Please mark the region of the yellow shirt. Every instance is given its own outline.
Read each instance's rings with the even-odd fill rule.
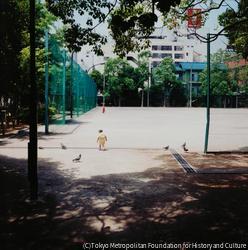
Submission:
[[[106,140],[105,137],[106,136],[102,133],[100,133],[98,139],[99,137],[99,143],[100,145],[104,145]]]

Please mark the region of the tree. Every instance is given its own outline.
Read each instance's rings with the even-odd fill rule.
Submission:
[[[0,75],[1,89],[0,97],[10,98],[13,103],[14,109],[17,109],[19,105],[28,105],[26,95],[29,94],[30,86],[30,48],[29,19],[29,0],[18,1],[16,0],[12,0],[8,1],[2,1],[1,10],[1,29],[0,44],[1,48],[0,53],[0,64],[1,70],[5,73]],[[36,21],[35,19],[36,26],[36,80],[39,100],[44,100],[44,86],[45,60],[46,56],[44,38],[44,33],[45,29],[49,29],[57,18],[46,10],[40,0],[36,0]]]
[[[20,80],[22,80],[22,74],[24,73],[20,67],[21,61],[21,52],[23,48],[27,46],[27,40],[28,38],[26,30],[28,30],[28,6],[27,2],[21,3],[15,0],[9,1],[1,1],[1,11],[0,20],[1,24],[0,29],[1,34],[0,39],[0,44],[1,48],[0,53],[0,63],[1,71],[5,73],[0,74],[1,90],[0,97],[12,98],[17,97],[19,92],[18,88],[21,88]]]
[[[228,9],[218,17],[220,25],[224,27],[226,33],[229,40],[229,44],[234,45],[235,49],[237,53],[241,53],[242,57],[246,59],[248,56],[248,7],[247,0],[240,0],[238,5],[238,9],[236,10],[232,9]]]
[[[163,88],[162,84],[154,84],[150,86],[149,91],[149,99],[151,106],[161,106],[161,105],[163,102],[164,95],[163,92]]]
[[[172,106],[185,106],[187,99],[185,95],[185,90],[184,86],[181,81],[174,80],[176,81],[172,81],[171,84],[169,92],[170,93],[169,98],[171,107]]]
[[[100,93],[102,93],[103,89],[103,76],[99,71],[94,69],[89,75],[93,81],[97,84],[97,88]]]
[[[49,11],[58,17],[62,19],[63,23],[67,26],[65,33],[65,40],[69,51],[73,51],[78,52],[81,50],[81,46],[88,44],[93,46],[93,51],[98,55],[103,55],[103,52],[101,50],[101,45],[106,43],[107,41],[106,37],[96,33],[95,29],[100,23],[104,22],[109,14],[113,9],[117,2],[117,0],[113,5],[111,2],[98,0],[70,0],[64,1],[50,0],[46,0],[46,5]],[[81,16],[88,15],[88,19],[84,25],[84,27],[81,27],[80,24],[76,23],[74,16],[76,12]],[[98,23],[94,25],[94,21],[95,19]]]
[[[213,95],[221,95],[225,96],[225,107],[226,105],[226,95],[232,95],[235,90],[235,83],[231,77],[230,78],[230,73],[229,69],[223,64],[213,59],[217,58],[213,55],[210,68],[211,72],[210,77],[210,94]],[[207,66],[200,74],[202,84],[200,88],[205,96],[207,93]],[[217,57],[218,59],[218,54]]]
[[[160,15],[164,25],[174,30],[176,34],[180,36],[189,35],[194,35],[202,41],[206,42],[206,38],[197,33],[197,29],[205,23],[208,17],[210,12],[225,6],[230,13],[226,15],[228,21],[219,21],[225,27],[215,35],[211,35],[210,40],[213,41],[217,39],[219,35],[228,32],[235,31],[236,48],[243,48],[247,38],[247,0],[236,0],[238,11],[232,9],[227,0],[223,0],[217,3],[213,1],[201,0],[172,0],[168,1],[160,0],[115,0],[114,3],[100,0],[95,1],[91,0],[70,0],[66,1],[46,0],[49,10],[64,21],[68,26],[66,33],[66,41],[71,51],[80,51],[82,46],[86,44],[93,45],[93,51],[98,55],[102,55],[101,44],[106,43],[107,38],[94,32],[95,27],[108,19],[109,27],[111,30],[111,35],[114,39],[116,43],[114,51],[118,56],[123,57],[129,52],[144,49],[149,45],[149,37],[154,29],[154,25]],[[74,17],[75,11],[82,15],[88,13],[89,17],[83,28],[75,22]],[[191,26],[185,30],[181,24],[185,21],[191,21]],[[198,11],[187,13],[191,9],[198,9]],[[134,42],[133,37],[139,38]],[[247,57],[246,51],[243,55]],[[160,12],[158,15],[156,10]]]
[[[166,92],[170,87],[173,81],[174,82],[176,79],[175,69],[176,70],[172,57],[165,57],[161,62],[155,72],[155,79],[161,83],[159,84],[162,84],[164,88],[164,103],[163,105],[165,108],[166,104]]]
[[[134,71],[133,67],[131,67],[127,61],[120,58],[114,58],[116,59],[109,58],[106,63],[105,66],[104,73],[106,81],[106,87],[105,97],[109,97],[110,96],[112,97],[114,101],[116,106],[117,106],[117,98],[118,100],[118,105],[121,106],[121,101],[123,93],[128,90],[133,90],[135,89],[135,85],[133,80],[132,77]]]
[[[101,49],[101,45],[107,43],[107,38],[95,32],[95,28],[100,24],[108,19],[109,25],[111,29],[112,35],[116,42],[114,51],[122,58],[130,51],[140,51],[141,48],[146,48],[149,43],[148,38],[154,30],[154,25],[158,18],[155,12],[155,8],[164,14],[168,12],[171,6],[173,7],[180,3],[180,0],[172,0],[168,1],[160,0],[115,0],[113,4],[112,2],[97,0],[69,0],[65,1],[51,0],[46,0],[47,7],[55,16],[60,17],[65,25],[67,25],[67,29],[65,33],[65,37],[69,50],[77,52],[81,51],[81,46],[88,44],[93,46],[92,50],[98,55],[104,55]],[[88,19],[82,28],[76,21],[74,17],[76,12],[80,15],[88,14]],[[139,36],[139,42],[133,43],[131,39],[137,35]]]
[[[151,74],[149,71],[149,58],[153,56],[152,55],[151,51],[144,51],[139,54],[138,55],[138,60],[136,63],[138,66],[134,71],[136,75],[135,83],[136,83],[137,88],[141,88],[142,90],[141,107],[143,107],[144,97],[144,85],[145,81],[148,81],[148,79]]]
[[[247,95],[248,95],[248,64],[246,64],[243,68],[242,66],[242,71],[241,69],[239,79],[241,83],[240,86],[240,91]]]

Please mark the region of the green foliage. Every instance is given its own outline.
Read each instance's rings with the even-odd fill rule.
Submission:
[[[139,77],[137,84],[138,83],[137,87],[142,88],[144,87],[144,82],[148,80],[149,76],[151,76],[151,73],[149,71],[149,58],[153,57],[151,51],[144,51],[138,54],[138,61],[135,63],[139,66],[136,68],[135,67],[135,71]]]
[[[155,75],[155,79],[158,80],[167,87],[169,87],[172,81],[173,81],[176,79],[175,70],[176,70],[173,59],[170,57],[165,57],[160,63],[158,68],[156,68]]]
[[[199,2],[198,0],[172,0],[168,1],[160,0],[116,0],[113,4],[111,1],[91,0],[69,0],[65,1],[51,0],[46,0],[47,7],[54,15],[61,18],[67,27],[65,34],[65,38],[67,46],[71,51],[80,51],[82,46],[88,44],[93,46],[93,51],[98,55],[103,55],[101,45],[107,43],[107,37],[99,34],[95,32],[95,27],[107,20],[111,31],[111,35],[116,42],[114,52],[122,58],[129,52],[143,50],[149,46],[149,37],[154,30],[154,25],[158,19],[155,9],[159,10],[162,13],[161,18],[165,26],[174,30],[179,35],[184,35],[185,30],[180,30],[183,22],[188,21],[194,17],[201,22],[201,27],[205,24],[210,12],[225,6],[227,10],[225,14],[221,15],[219,19],[221,25],[225,27],[219,34],[212,36],[211,41],[216,39],[220,33],[228,32],[228,36],[231,43],[234,43],[237,51],[242,53],[245,59],[248,54],[247,37],[247,0],[237,0],[238,11],[233,10],[228,4],[226,0],[218,2],[203,0]],[[86,14],[90,17],[81,27],[75,20],[75,12],[82,16]],[[207,41],[205,38],[197,33],[198,26],[188,29],[187,34],[195,35],[201,40]],[[191,9],[199,8],[199,3],[201,11],[189,15],[187,11]],[[134,36],[139,38],[133,41]]]
[[[172,57],[165,57],[160,63],[158,68],[156,68],[154,77],[162,86],[163,84],[164,92],[164,105],[162,106],[166,106],[166,92],[170,87],[173,81],[174,82],[176,79],[175,69],[176,70]]]
[[[113,4],[107,1],[93,0],[81,1],[83,0],[70,0],[64,1],[50,0],[46,0],[46,5],[49,11],[58,17],[62,19],[64,24],[68,26],[65,32],[65,40],[68,47],[70,51],[80,52],[82,46],[88,44],[93,46],[93,51],[98,55],[103,55],[103,54],[100,48],[102,44],[106,43],[107,40],[106,37],[96,33],[94,29],[93,22],[95,20],[100,23],[106,20],[106,14],[113,9]],[[82,16],[86,14],[89,16],[84,28],[82,27],[76,22],[74,17],[75,13],[77,13]]]
[[[210,85],[210,94],[217,95],[232,95],[235,90],[235,84],[232,80],[229,75],[230,71],[226,68],[223,68],[223,65],[218,63],[213,63],[211,64]],[[205,68],[200,74],[202,84],[200,88],[204,95],[208,94],[207,93],[207,68]]]
[[[93,70],[89,75],[93,81],[97,84],[97,88],[100,93],[102,93],[103,89],[103,75],[97,70]]]
[[[27,33],[29,22],[29,2],[25,1],[21,2],[16,0],[12,0],[8,1],[1,1],[0,30],[1,35],[0,38],[0,66],[2,74],[0,74],[0,78],[1,86],[0,95],[6,97],[13,98],[18,92],[18,88],[22,88],[24,84],[23,79],[25,79],[25,71],[20,67],[21,61],[21,50],[27,46],[27,41],[29,37]]]
[[[108,21],[109,27],[112,30],[111,35],[115,41],[114,52],[122,58],[131,51],[137,51],[139,52],[149,47],[150,41],[146,39],[154,30],[154,24],[157,20],[157,16],[153,13],[151,13],[151,2],[147,1],[138,2],[130,4],[131,1],[121,1],[120,5],[111,12],[110,17]],[[139,41],[132,39],[135,37],[139,37]]]
[[[1,8],[2,12],[1,19],[1,33],[0,44],[1,48],[0,53],[0,64],[1,70],[5,73],[0,75],[1,89],[0,95],[10,98],[14,100],[18,99],[21,103],[25,101],[26,96],[29,92],[30,86],[30,55],[29,14],[29,0],[18,1],[16,0],[12,0],[8,1],[3,1]],[[57,18],[46,10],[40,0],[36,0],[36,5],[36,53],[35,51],[36,59],[36,80],[39,98],[42,102],[44,99],[44,83],[45,61],[45,57],[44,30],[49,28]]]
[[[29,115],[30,117],[29,111],[29,107],[24,107],[26,108],[19,108],[19,115],[23,123],[29,123]],[[38,122],[40,123],[45,121],[45,105],[38,105],[37,108],[38,118]],[[57,112],[56,108],[52,107],[49,107],[48,109],[49,115],[50,120]]]
[[[67,27],[65,34],[65,40],[70,51],[80,51],[82,46],[88,44],[93,46],[93,51],[98,55],[104,55],[101,49],[101,45],[107,43],[107,38],[95,32],[95,27],[108,19],[109,27],[111,30],[111,35],[116,42],[114,52],[122,58],[130,51],[141,51],[149,46],[149,37],[154,30],[154,25],[158,18],[154,11],[155,8],[161,11],[165,15],[170,10],[171,6],[175,6],[180,3],[180,0],[170,0],[172,1],[156,0],[152,1],[148,0],[117,0],[113,3],[112,1],[90,0],[70,0],[64,1],[50,0],[46,0],[47,7],[54,15],[61,18]],[[82,16],[86,14],[88,15],[88,20],[82,26],[75,21],[74,13],[76,13]],[[139,36],[138,41],[132,42],[134,36]]]
[[[169,97],[170,101],[170,105],[173,106],[185,106],[187,101],[187,99],[185,95],[185,88],[181,81],[173,81],[170,87],[170,95]]]
[[[210,62],[213,63],[218,64],[216,63],[221,63],[226,65],[227,62],[228,64],[228,62],[233,60],[235,58],[233,57],[231,52],[222,50],[223,49],[218,49],[215,53],[210,55]]]
[[[236,52],[242,54],[243,58],[247,59],[248,55],[248,9],[247,0],[240,0],[238,5],[238,9],[236,10],[227,8],[227,10],[218,17],[220,25],[224,27],[225,29],[225,33],[227,33],[227,37],[228,37],[230,45],[234,44]]]
[[[241,68],[243,69],[239,71],[240,73],[239,80],[241,81],[240,88],[240,92],[245,93],[243,94],[248,94],[248,64],[246,64],[245,67]]]
[[[150,86],[149,91],[149,102],[151,106],[161,106],[163,102],[163,86],[160,84],[154,84]]]
[[[115,105],[117,105],[117,97],[118,99],[118,105],[121,106],[121,101],[123,94],[125,91],[130,90],[134,90],[136,87],[133,78],[132,78],[134,71],[133,67],[131,67],[127,61],[120,58],[114,58],[116,59],[109,58],[111,59],[108,59],[105,65],[104,73],[106,81],[106,93],[112,97],[114,101]]]

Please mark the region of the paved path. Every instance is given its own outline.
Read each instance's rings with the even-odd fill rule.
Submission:
[[[209,173],[209,169],[247,169],[248,155],[202,155],[205,136],[206,109],[168,108],[107,108],[104,115],[101,108],[96,108],[48,135],[44,135],[44,126],[39,126],[39,144],[45,147],[39,151],[39,194],[45,198],[41,204],[25,203],[29,191],[27,183],[27,156],[28,134],[7,140],[0,144],[0,209],[4,231],[0,235],[0,239],[5,249],[82,249],[85,243],[137,243],[145,242],[162,243],[207,242],[247,242],[247,179],[247,175],[242,173],[238,174],[186,174],[169,152],[164,150],[162,146],[169,145],[176,150],[197,170]],[[106,145],[107,151],[98,151],[97,139],[99,127],[103,129],[109,139]],[[78,156],[82,153],[82,161],[72,164],[72,159]],[[189,153],[184,153],[181,146],[186,140]],[[62,150],[60,146],[61,142],[67,146],[68,150]],[[230,121],[229,125],[243,117],[240,113],[235,121]],[[246,124],[238,123],[241,127]]]

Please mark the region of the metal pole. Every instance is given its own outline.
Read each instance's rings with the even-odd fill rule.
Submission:
[[[104,79],[103,84],[103,90],[105,93],[105,76],[104,74],[104,78],[103,81]],[[103,93],[103,107],[105,107],[105,97]]]
[[[65,124],[65,72],[66,70],[65,65],[66,57],[65,50],[63,50],[63,124]]]
[[[28,179],[30,183],[30,200],[38,200],[38,163],[37,158],[38,160],[37,139],[37,91],[35,77],[35,0],[30,0],[30,82],[31,87],[30,90],[30,129],[29,127],[30,132],[29,134],[30,140],[28,144]]]
[[[70,60],[71,64],[71,74],[70,89],[70,117],[73,118],[73,90],[72,92],[73,84],[73,62],[74,62],[73,58],[74,50],[71,55],[71,62]]]
[[[149,89],[151,78],[150,74],[148,80],[147,96],[147,107],[149,107]],[[151,67],[150,58],[148,64],[149,74],[151,71]]]
[[[208,144],[209,130],[210,111],[210,35],[208,32],[207,37],[207,118],[206,129],[205,140],[205,144],[204,153],[207,153]]]
[[[48,54],[46,55],[46,59],[45,76],[45,134],[48,134],[49,132],[48,125],[49,127],[49,119],[48,102],[48,62],[49,64]],[[46,53],[48,53],[48,30],[45,30],[45,41]]]
[[[78,64],[77,71],[77,118],[79,115],[79,73],[80,67]]]
[[[191,66],[190,77],[190,109],[192,106],[192,64],[191,62]]]

